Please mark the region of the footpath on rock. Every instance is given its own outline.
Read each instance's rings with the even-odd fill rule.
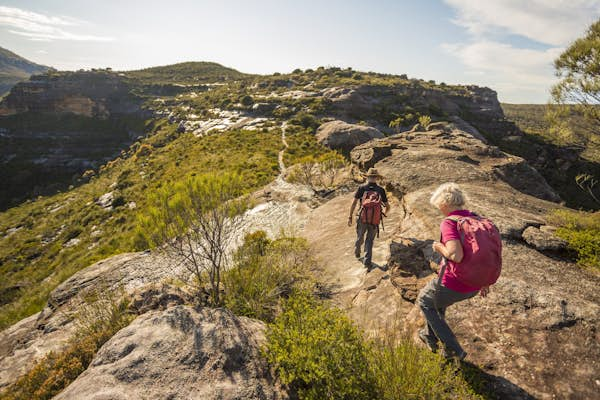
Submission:
[[[449,308],[447,318],[469,355],[467,360],[487,375],[498,397],[515,399],[594,398],[600,389],[599,360],[600,277],[547,250],[550,242],[558,251],[563,245],[546,221],[547,212],[558,207],[559,196],[525,160],[502,152],[484,141],[472,127],[452,123],[435,125],[431,130],[408,132],[367,141],[353,148],[349,155],[355,165],[363,170],[376,166],[390,195],[391,210],[374,248],[374,268],[367,270],[354,256],[355,226],[347,227],[347,217],[357,183],[349,179],[325,200],[306,187],[285,182],[286,126],[282,127],[283,150],[279,153],[280,177],[255,195],[260,204],[245,214],[243,232],[263,229],[272,237],[283,231],[307,238],[322,268],[322,278],[331,290],[331,301],[345,310],[370,336],[390,327],[412,338],[423,322],[415,302],[418,291],[435,276],[437,261],[431,251],[431,242],[439,237],[440,216],[427,202],[433,190],[441,183],[455,181],[461,185],[469,197],[469,208],[496,221],[504,241],[504,267],[502,276],[486,299],[477,297]],[[102,382],[111,398],[133,398],[131,382],[148,382],[158,396],[168,396],[177,385],[169,371],[180,371],[186,381],[200,379],[182,364],[202,355],[207,383],[195,383],[193,391],[212,398],[211,386],[239,398],[282,398],[279,389],[265,389],[272,378],[261,365],[250,362],[255,346],[243,347],[261,341],[263,328],[250,321],[215,312],[207,316],[180,305],[142,315],[102,347],[88,370],[66,389],[61,398],[76,398],[89,390],[90,382]],[[80,271],[55,289],[45,310],[0,333],[0,388],[10,383],[45,353],[62,348],[73,327],[65,312],[79,305],[78,295],[100,282],[108,288],[123,287],[129,292],[174,276],[173,269],[157,254],[141,252],[115,256]],[[167,356],[166,370],[146,370],[136,367],[144,358],[155,359],[162,357],[155,349],[166,343],[176,357]],[[218,334],[215,325],[225,329],[233,329],[232,337],[217,343],[232,362],[204,348]],[[151,334],[155,326],[177,339],[163,338]],[[235,389],[231,383],[247,380],[253,384]],[[183,348],[192,344],[203,350],[188,354]],[[185,337],[198,329],[208,336]],[[149,335],[135,339],[143,331]]]

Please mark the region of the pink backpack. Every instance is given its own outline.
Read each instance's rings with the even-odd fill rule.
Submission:
[[[457,228],[461,236],[461,242],[463,250],[463,260],[459,263],[447,264],[459,281],[471,287],[481,287],[494,284],[500,276],[502,264],[502,244],[500,234],[498,229],[490,219],[476,215],[464,217],[447,217],[457,223]]]

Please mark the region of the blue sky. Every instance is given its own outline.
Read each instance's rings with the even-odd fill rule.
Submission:
[[[133,69],[185,61],[213,61],[250,73],[289,72],[296,68],[312,68],[331,65],[361,70],[400,74],[440,82],[484,85],[496,89],[502,102],[543,103],[549,99],[549,89],[554,81],[552,62],[570,42],[584,34],[586,27],[600,16],[600,0],[516,0],[312,1],[178,1],[105,0],[101,1],[8,1],[0,0],[0,46],[5,47],[33,61],[63,69],[73,69],[110,66],[114,69]]]

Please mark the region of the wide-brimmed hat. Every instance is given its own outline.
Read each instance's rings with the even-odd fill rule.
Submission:
[[[382,177],[375,168],[370,168],[366,174],[362,174],[366,177]]]

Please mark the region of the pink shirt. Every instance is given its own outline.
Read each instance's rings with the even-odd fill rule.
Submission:
[[[452,260],[447,260],[448,265],[446,267],[442,280],[443,286],[452,290],[462,293],[466,293],[480,290],[480,287],[471,287],[464,284],[457,279],[453,272],[455,264]],[[445,218],[440,225],[441,237],[441,242],[444,244],[451,240],[461,240],[460,234],[457,227],[457,223],[455,221]],[[448,216],[456,216],[460,217],[473,215],[474,214],[467,210],[457,210],[450,213]]]

